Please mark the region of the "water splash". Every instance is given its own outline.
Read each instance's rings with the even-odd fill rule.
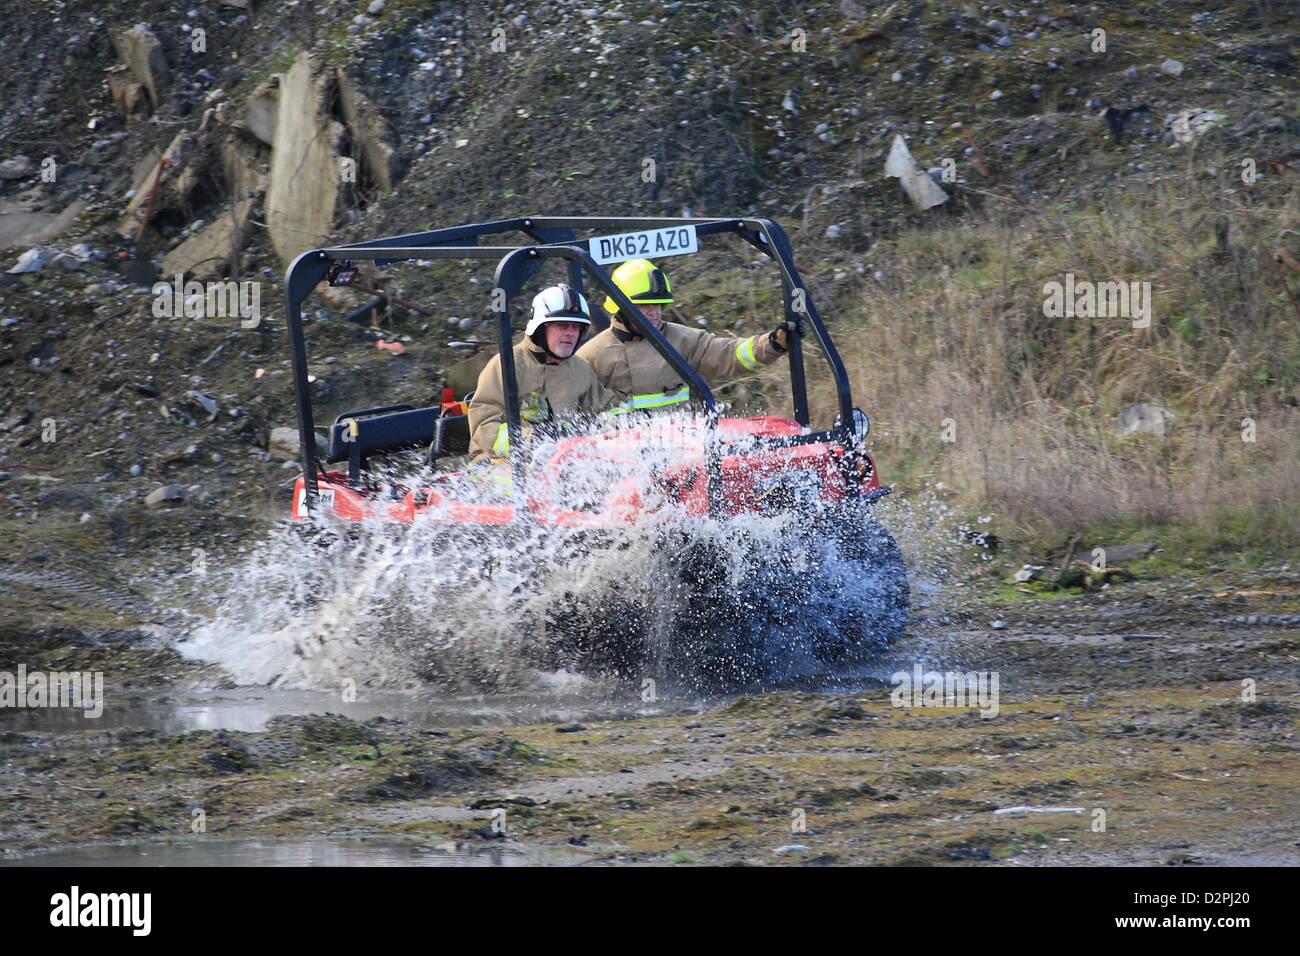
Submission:
[[[523,521],[504,526],[363,522],[347,526],[288,521],[276,527],[237,564],[210,574],[213,613],[196,616],[177,649],[184,655],[220,663],[239,684],[316,689],[417,688],[435,685],[459,694],[517,691],[605,694],[632,686],[654,694],[732,686],[772,686],[813,675],[861,677],[864,652],[882,652],[889,632],[900,630],[907,611],[898,587],[906,577],[924,617],[944,608],[949,568],[968,553],[951,511],[932,492],[876,507],[876,514],[895,533],[911,568],[905,571],[887,534],[859,508],[688,520],[670,507],[630,528],[563,530]],[[563,483],[568,501],[598,500],[631,466],[664,468],[698,453],[690,441],[668,440],[665,432],[640,444],[637,461],[612,471],[609,458],[569,462]],[[458,495],[501,496],[491,481],[461,482]]]

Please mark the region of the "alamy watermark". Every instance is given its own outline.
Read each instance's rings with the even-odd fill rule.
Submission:
[[[105,893],[81,892],[79,886],[73,885],[68,893],[56,893],[51,898],[50,925],[54,927],[129,927],[135,937],[148,936],[151,931],[152,893]]]
[[[900,671],[891,675],[891,684],[896,685],[889,695],[895,707],[955,707],[978,708],[981,717],[992,718],[999,713],[999,673],[995,671],[949,672],[923,671],[921,663],[916,663],[911,673]]]
[[[1153,316],[1151,281],[1118,281],[1096,282],[1089,280],[1076,280],[1073,273],[1066,273],[1064,282],[1050,281],[1043,285],[1043,315],[1050,318],[1130,318],[1134,329],[1142,329],[1150,327]]]
[[[176,273],[171,283],[159,281],[150,288],[155,297],[152,309],[154,317],[163,318],[197,318],[206,316],[217,318],[239,317],[241,328],[250,329],[258,326],[261,318],[261,282],[250,280],[236,282],[232,280],[200,282],[195,279],[185,283],[183,273]]]
[[[20,664],[16,672],[0,671],[0,708],[44,708],[49,707],[82,708],[87,719],[102,716],[104,703],[103,672],[27,671],[26,665]]]

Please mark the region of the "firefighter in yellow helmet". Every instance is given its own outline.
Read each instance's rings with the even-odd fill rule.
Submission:
[[[545,289],[533,299],[533,313],[522,339],[513,349],[521,422],[529,427],[561,426],[565,419],[580,415],[595,416],[617,402],[617,396],[600,384],[590,364],[574,354],[591,324],[586,299],[570,286],[563,284]],[[470,453],[474,461],[507,457],[509,449],[505,392],[500,356],[496,356],[483,368],[468,409],[471,436]]]
[[[711,383],[752,372],[775,361],[787,352],[788,334],[785,322],[772,331],[740,339],[728,338],[662,320],[662,306],[674,302],[667,276],[648,259],[633,259],[617,267],[610,279],[642,312],[692,368]],[[611,297],[605,298],[604,307],[611,315],[611,326],[580,347],[578,355],[592,365],[601,384],[620,394],[625,400],[617,411],[652,411],[673,407],[689,401],[689,388],[649,341],[634,331]]]

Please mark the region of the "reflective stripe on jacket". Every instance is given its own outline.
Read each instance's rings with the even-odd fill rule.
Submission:
[[[627,399],[621,408],[653,409],[688,401],[689,395],[680,376],[656,350],[650,341],[623,328],[617,317],[609,328],[592,338],[578,350],[578,355],[592,365],[601,383]],[[772,363],[784,353],[772,343],[770,332],[741,339],[732,339],[665,321],[659,330],[677,352],[710,384],[731,379]]]
[[[522,423],[548,420],[578,413],[595,415],[617,403],[618,397],[599,383],[591,366],[576,355],[556,364],[545,363],[545,355],[526,339],[515,345],[513,352]],[[504,384],[499,355],[494,355],[480,374],[468,411],[471,435],[470,454],[475,461],[486,456],[503,457],[509,453],[509,444]]]

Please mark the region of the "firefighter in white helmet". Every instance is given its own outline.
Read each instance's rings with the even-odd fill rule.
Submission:
[[[592,324],[586,299],[566,283],[546,288],[532,300],[532,315],[522,340],[514,346],[513,352],[522,424],[526,427],[562,426],[566,419],[596,415],[617,403],[617,395],[599,383],[590,363],[574,354]],[[506,400],[500,356],[494,356],[480,374],[468,411],[471,435],[470,454],[475,461],[505,458],[509,452]]]

